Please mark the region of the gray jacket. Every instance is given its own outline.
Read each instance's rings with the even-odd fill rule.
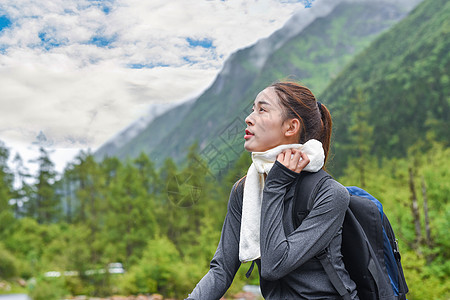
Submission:
[[[345,285],[351,294],[352,299],[359,299],[356,295],[356,285],[350,278],[344,267],[341,252],[341,238],[342,224],[349,201],[349,195],[346,189],[337,181],[330,179],[325,182],[318,191],[316,200],[311,211],[298,228],[294,228],[292,216],[293,199],[297,174],[276,161],[268,175],[265,182],[261,212],[261,259],[256,260],[260,277],[260,288],[265,299],[341,299],[334,288],[319,261],[314,256],[328,246],[331,261]],[[196,286],[188,299],[210,300],[221,298],[230,286],[235,275],[241,264],[239,260],[239,240],[243,193],[244,179],[234,185],[230,195],[227,214],[223,225],[221,237],[217,250],[211,262],[209,271]],[[246,268],[251,265],[245,264]]]

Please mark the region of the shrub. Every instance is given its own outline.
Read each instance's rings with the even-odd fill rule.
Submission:
[[[30,297],[34,300],[59,300],[64,298],[68,293],[65,287],[65,283],[63,278],[39,278],[34,285],[30,287]]]
[[[5,248],[2,243],[1,245],[0,243],[0,278],[3,279],[9,279],[13,277],[18,275],[18,269],[17,267],[18,263],[15,257],[7,250]]]

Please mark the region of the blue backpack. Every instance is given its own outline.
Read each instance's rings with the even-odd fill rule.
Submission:
[[[356,283],[359,300],[367,300],[392,299],[405,300],[408,289],[403,272],[397,241],[389,221],[383,211],[382,204],[363,189],[356,187],[346,187],[350,194],[350,202],[345,217],[342,230],[342,244],[341,249],[345,266],[352,280]],[[321,170],[315,173],[302,172],[296,185],[296,195],[293,212],[294,225],[298,227],[311,210],[318,190],[326,180],[332,178],[327,172]],[[323,249],[317,256],[336,290],[345,299],[350,299],[350,295],[327,256],[327,249]]]

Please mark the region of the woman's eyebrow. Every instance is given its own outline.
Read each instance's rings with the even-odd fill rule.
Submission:
[[[263,105],[272,105],[270,103],[264,100],[260,100],[256,102],[258,103],[256,104]]]

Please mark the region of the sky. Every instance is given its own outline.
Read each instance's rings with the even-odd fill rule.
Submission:
[[[0,0],[0,138],[12,152],[18,151],[26,161],[36,154],[38,135],[41,144],[54,150],[52,158],[61,172],[63,167],[80,149],[96,149],[135,120],[149,113],[155,103],[177,103],[196,97],[211,84],[227,58],[237,50],[251,45],[282,27],[295,11],[314,5],[314,1],[258,0],[225,1],[213,0],[32,0]]]

